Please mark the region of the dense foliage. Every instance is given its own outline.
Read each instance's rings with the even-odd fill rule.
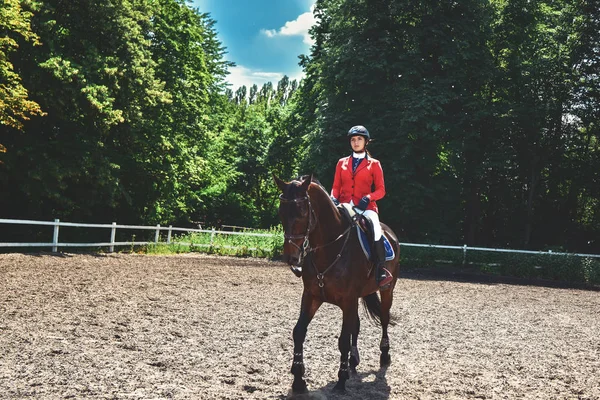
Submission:
[[[343,132],[357,122],[366,125],[376,139],[370,150],[384,165],[388,195],[381,203],[382,219],[401,231],[406,240],[507,247],[559,248],[600,252],[600,179],[598,70],[600,6],[597,1],[526,1],[522,0],[443,2],[434,1],[318,0],[315,12],[321,23],[312,30],[316,45],[303,61],[307,75],[300,100],[311,136],[308,165],[319,172],[323,182],[331,182],[334,162],[322,163],[328,154],[343,154],[347,148]]]
[[[311,31],[315,43],[309,54],[299,57],[306,76],[300,84],[285,77],[280,82],[231,90],[225,84],[229,64],[211,16],[186,4],[184,0],[132,0],[71,2],[7,0],[0,11],[0,218],[4,218],[185,225],[238,225],[267,228],[276,224],[277,191],[271,180],[272,172],[288,179],[311,171],[329,188],[337,159],[350,153],[345,134],[351,125],[364,124],[375,139],[368,149],[383,163],[388,195],[380,203],[382,217],[405,241],[600,252],[600,81],[600,6],[597,0],[467,0],[463,2],[355,0],[317,0],[314,11],[318,21]]]
[[[5,0],[0,10],[0,121],[5,125],[18,129],[22,129],[22,121],[27,120],[33,115],[41,115],[40,105],[29,99],[27,90],[22,84],[19,74],[14,71],[14,67],[7,56],[16,50],[18,46],[15,35],[34,44],[39,44],[38,37],[31,29],[30,20],[32,14],[29,9],[35,9],[36,3],[26,3],[22,5],[20,0]],[[5,151],[4,147],[0,142],[0,151]]]

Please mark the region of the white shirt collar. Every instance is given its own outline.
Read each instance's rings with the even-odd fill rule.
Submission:
[[[360,159],[365,158],[366,154],[366,152],[359,153],[353,152],[353,157],[356,158]]]

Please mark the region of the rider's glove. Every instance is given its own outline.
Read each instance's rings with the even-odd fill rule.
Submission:
[[[357,206],[357,208],[362,210],[366,210],[370,202],[370,199],[366,196],[362,197],[362,198]]]
[[[338,200],[338,199],[333,196],[330,196],[332,201],[333,201],[333,202],[337,207],[340,204]]]

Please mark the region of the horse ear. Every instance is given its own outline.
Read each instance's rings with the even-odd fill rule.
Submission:
[[[306,192],[308,189],[313,178],[313,174],[310,174],[303,182],[301,186],[301,189]]]
[[[272,175],[274,180],[276,184],[282,192],[284,191],[287,185],[287,184],[273,173]]]

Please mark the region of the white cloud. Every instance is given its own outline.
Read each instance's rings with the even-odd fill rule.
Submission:
[[[285,74],[281,72],[269,72],[254,70],[238,65],[229,69],[230,74],[226,78],[227,82],[232,85],[229,87],[235,92],[240,86],[245,86],[249,89],[255,83],[259,89],[266,83],[271,82],[275,88],[278,82],[278,81],[282,79]],[[303,71],[299,70],[296,74],[288,75],[291,81],[295,79],[299,82],[304,76]]]
[[[249,89],[254,83],[260,88],[266,83],[270,81],[275,85],[284,75],[283,73],[275,72],[267,72],[254,70],[238,65],[229,69],[230,74],[226,78],[227,82],[231,84],[231,89],[235,92],[240,87],[245,85]]]
[[[314,4],[310,7],[310,11],[302,14],[295,20],[286,22],[284,26],[278,29],[265,29],[261,30],[262,33],[271,38],[279,36],[303,36],[303,42],[310,45],[314,45],[314,42],[310,36],[308,31],[316,22],[313,13],[315,5]]]

